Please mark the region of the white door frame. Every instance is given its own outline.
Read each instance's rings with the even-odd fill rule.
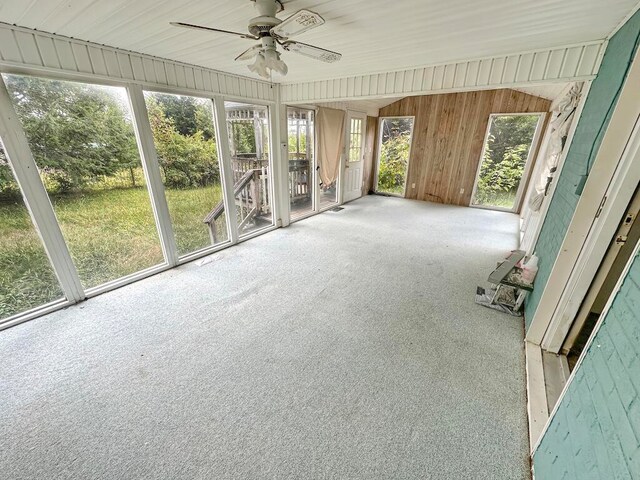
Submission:
[[[534,159],[538,150],[538,146],[542,133],[544,122],[549,112],[520,112],[516,113],[490,113],[485,134],[482,150],[475,177],[472,193],[470,200],[469,207],[509,212],[518,212],[525,186],[528,182],[528,180]],[[493,119],[502,116],[539,116],[536,126],[522,176],[518,188],[514,202],[514,206],[510,209],[502,207],[483,205],[477,205],[473,203],[477,189],[478,182],[488,138],[489,137]]]
[[[377,133],[378,133],[377,144],[375,154],[375,170],[373,186],[374,192],[378,193],[377,189],[380,161],[380,156],[382,144],[382,137],[381,133],[384,120],[391,119],[399,119],[410,118],[413,120],[411,125],[410,136],[410,141],[407,164],[402,195],[385,193],[383,194],[404,198],[406,195],[406,190],[408,179],[409,165],[410,165],[415,123],[415,115],[399,115],[397,116],[386,116],[378,118]]]
[[[366,130],[366,112],[363,112],[346,109],[344,133],[345,137],[343,153],[342,152],[341,173],[338,186],[340,194],[339,197],[339,204],[345,203],[344,190],[344,185],[348,184],[345,180],[346,174],[346,169],[349,168],[349,152],[350,148],[351,118],[357,118],[361,120],[361,142],[361,160],[362,164],[361,169],[360,192],[362,191],[362,186],[364,162],[364,157]],[[358,198],[346,200],[348,202]]]
[[[637,122],[640,115],[640,91],[636,88],[640,81],[640,50],[635,57],[597,154],[563,242],[527,333],[527,340],[553,352],[559,351],[570,328],[581,302],[584,297],[632,196],[638,182],[633,176],[638,174],[640,158],[637,154],[638,129]]]
[[[564,398],[583,362],[596,335],[602,326],[613,303],[624,281],[628,274],[631,267],[640,251],[640,242],[638,242],[615,286],[600,316],[598,321],[585,346],[582,352],[553,409],[547,420],[545,425],[540,433],[536,442],[532,447],[531,452],[531,459],[534,456],[554,418]]]

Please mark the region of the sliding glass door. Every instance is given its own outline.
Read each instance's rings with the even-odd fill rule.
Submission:
[[[375,192],[388,195],[400,196],[405,197],[406,184],[412,141],[414,117],[386,117],[380,119],[379,129],[378,158],[376,173]]]
[[[471,206],[510,211],[518,210],[523,189],[529,169],[530,164],[536,149],[544,114],[495,114],[490,116],[483,152],[477,174],[471,202]]]

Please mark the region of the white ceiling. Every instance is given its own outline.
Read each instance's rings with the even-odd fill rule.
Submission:
[[[639,0],[286,0],[282,18],[301,8],[313,9],[324,17],[326,24],[300,36],[297,40],[341,52],[344,59],[334,64],[325,64],[288,52],[283,53],[289,67],[288,82],[330,78],[400,69],[564,45],[605,38],[633,8]],[[250,0],[3,0],[0,4],[0,21],[242,75],[252,76],[244,64],[232,61],[235,56],[253,44],[249,41],[236,37],[171,27],[169,21],[179,21],[244,32],[250,18],[256,15]]]

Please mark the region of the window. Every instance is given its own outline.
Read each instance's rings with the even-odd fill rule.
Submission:
[[[491,115],[483,152],[476,179],[471,205],[504,210],[515,211],[518,207],[522,190],[524,176],[528,169],[529,159],[532,155],[535,148],[534,142],[543,118],[542,114],[511,114],[509,115]]]
[[[361,161],[363,157],[362,150],[363,141],[362,134],[362,127],[363,123],[361,118],[351,118],[351,121],[349,135],[350,140],[349,145],[349,157],[348,155],[349,162],[356,162]]]
[[[125,89],[7,74],[5,81],[28,140],[43,183],[48,192],[62,231],[84,287],[91,288],[157,265],[164,261],[132,124],[132,118]]]
[[[246,235],[262,228],[273,225],[270,188],[270,165],[269,114],[268,107],[264,106],[230,102],[225,102],[226,117],[234,182],[234,191],[238,229],[240,236]]]
[[[63,298],[64,296],[37,232],[33,225],[19,188],[13,175],[3,148],[0,142],[0,320]]]
[[[384,194],[404,196],[412,141],[412,134],[414,121],[414,117],[395,117],[391,118],[382,118],[380,121],[378,155],[378,160],[375,191]]]
[[[189,96],[144,92],[148,112],[179,255],[183,256],[228,240],[228,233],[224,206],[219,162],[213,115],[212,100]]]

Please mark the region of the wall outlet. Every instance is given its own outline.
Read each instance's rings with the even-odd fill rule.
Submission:
[[[461,188],[460,190],[460,194],[464,194],[464,188]]]
[[[411,187],[413,188],[411,189],[415,189],[416,185],[415,183],[412,183]]]

